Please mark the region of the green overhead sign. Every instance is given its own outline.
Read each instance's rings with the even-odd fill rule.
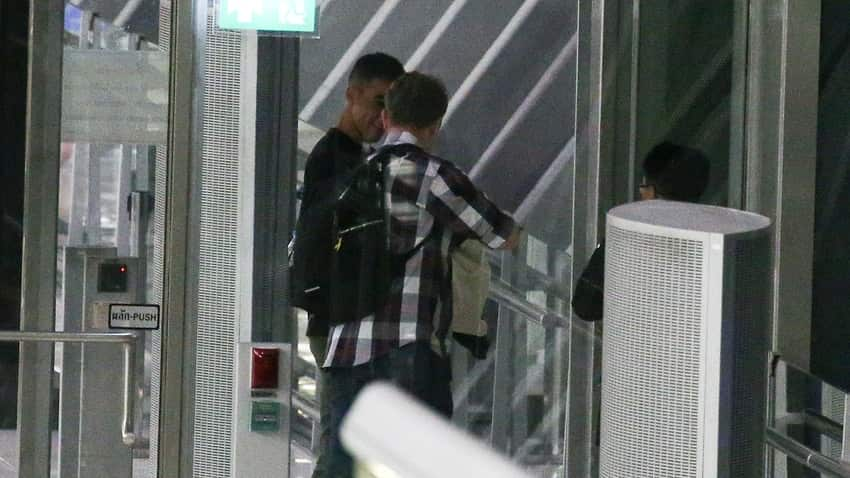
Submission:
[[[286,33],[311,33],[316,31],[317,13],[316,0],[219,0],[218,25],[220,29],[245,30],[255,30]]]

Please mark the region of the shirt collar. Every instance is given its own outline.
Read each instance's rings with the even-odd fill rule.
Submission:
[[[418,144],[419,140],[411,133],[409,131],[397,129],[392,130],[388,131],[385,139],[383,145],[411,144],[416,145]]]

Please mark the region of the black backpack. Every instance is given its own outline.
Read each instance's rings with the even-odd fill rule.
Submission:
[[[290,302],[295,306],[312,312],[325,311],[331,325],[354,321],[372,314],[385,303],[389,296],[392,278],[402,276],[405,262],[425,244],[424,240],[406,254],[392,254],[389,248],[389,215],[385,205],[384,186],[385,168],[391,155],[403,155],[418,148],[409,144],[384,146],[365,163],[351,171],[339,183],[340,187],[326,200],[318,204],[298,220],[290,257]]]

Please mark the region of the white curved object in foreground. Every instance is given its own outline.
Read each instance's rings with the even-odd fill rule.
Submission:
[[[446,420],[417,402],[408,395],[391,385],[384,383],[376,383],[365,388],[358,397],[343,422],[341,438],[343,444],[356,460],[370,468],[379,476],[395,476],[407,478],[440,478],[485,476],[489,478],[525,478],[531,476],[487,446],[454,427]]]

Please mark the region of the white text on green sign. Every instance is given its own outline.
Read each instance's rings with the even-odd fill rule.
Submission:
[[[314,32],[316,27],[316,0],[220,0],[218,23],[219,28],[226,29],[252,30],[286,32]]]

